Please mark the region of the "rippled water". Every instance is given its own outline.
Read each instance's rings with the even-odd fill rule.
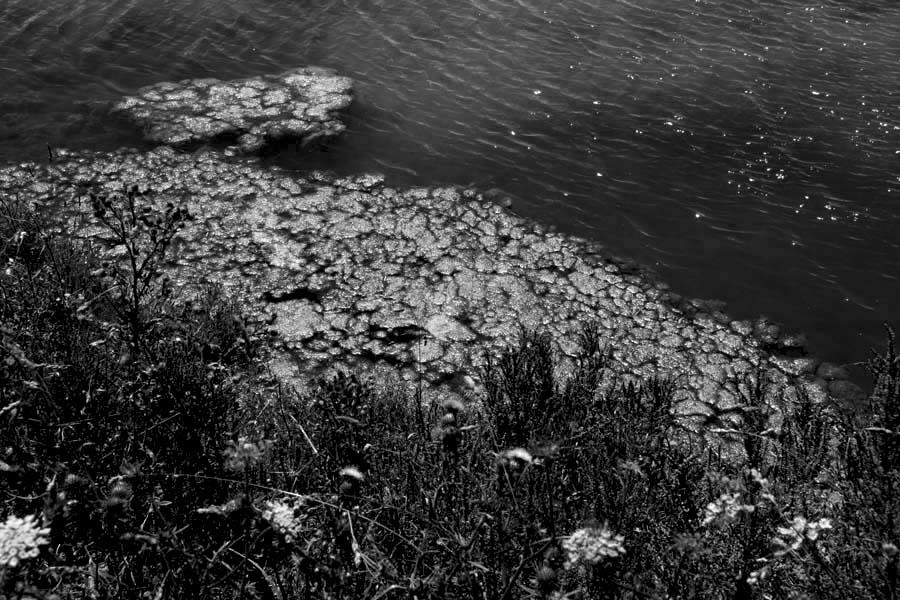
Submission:
[[[285,146],[267,160],[295,168],[312,165],[342,172],[379,171],[397,184],[470,183],[507,192],[520,213],[602,242],[610,252],[653,266],[680,294],[725,299],[736,317],[766,314],[808,334],[814,351],[838,362],[857,360],[882,341],[881,321],[900,323],[900,269],[898,263],[900,213],[900,5],[893,0],[562,0],[232,0],[3,0],[0,11],[0,160],[44,159],[47,145],[105,149],[142,144],[131,126],[107,117],[108,103],[151,82],[203,76],[237,78],[310,64],[334,67],[359,82],[347,134],[324,149],[300,151]]]

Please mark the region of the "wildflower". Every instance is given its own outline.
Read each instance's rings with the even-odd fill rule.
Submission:
[[[706,526],[723,516],[725,520],[732,520],[738,516],[741,512],[745,512],[749,513],[755,511],[755,506],[740,503],[741,495],[737,492],[725,492],[717,500],[708,504],[705,509],[705,515],[701,525]]]
[[[284,535],[286,540],[291,543],[299,538],[303,528],[302,518],[298,513],[298,506],[287,499],[266,501],[262,516],[274,530]]]
[[[364,475],[359,469],[354,466],[349,466],[341,469],[340,474],[341,476],[356,480],[360,482],[364,480]]]
[[[755,468],[751,468],[750,473],[751,479],[762,488],[766,488],[770,485],[768,479],[763,477],[759,470]]]
[[[765,565],[761,567],[761,568],[751,572],[747,578],[747,583],[752,586],[758,585],[761,582],[769,575],[770,569],[769,565]]]
[[[625,553],[624,543],[624,535],[614,535],[605,524],[602,528],[593,527],[579,529],[574,532],[561,543],[567,555],[565,566],[568,569],[580,563],[594,565],[607,558],[613,558]]]
[[[196,509],[196,512],[202,514],[213,514],[223,516],[233,513],[241,507],[243,502],[243,496],[238,496],[220,505],[210,505]]]
[[[832,524],[830,519],[826,518],[822,518],[817,521],[806,524],[805,537],[810,540],[813,541],[817,540],[821,531],[828,529],[832,529]]]
[[[768,479],[763,477],[759,470],[755,468],[750,470],[750,475],[752,480],[759,488],[759,497],[772,503],[773,504],[777,504],[776,499],[771,492],[770,483]]]
[[[780,537],[773,538],[773,543],[781,548],[775,552],[775,556],[783,556],[789,552],[798,550],[805,540],[816,541],[823,530],[832,529],[832,524],[830,519],[824,518],[810,522],[805,517],[799,516],[795,516],[789,527],[778,527],[777,531]]]
[[[245,436],[240,436],[238,440],[230,442],[228,446],[223,453],[226,459],[225,464],[225,468],[231,471],[242,472],[248,467],[261,460],[264,453],[270,444],[268,441],[252,442]]]
[[[21,562],[38,556],[41,546],[47,544],[50,533],[49,528],[39,527],[35,516],[29,515],[23,518],[12,516],[8,517],[4,523],[0,524],[0,569],[8,567],[15,567]]]

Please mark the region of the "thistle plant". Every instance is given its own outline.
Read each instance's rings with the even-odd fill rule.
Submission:
[[[449,399],[443,403],[444,413],[441,418],[440,423],[433,435],[441,442],[442,448],[448,458],[452,459],[456,457],[460,448],[462,430],[460,420],[462,414],[464,410],[464,406],[460,401],[453,399]]]

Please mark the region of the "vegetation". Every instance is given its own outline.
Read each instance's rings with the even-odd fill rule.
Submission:
[[[92,196],[95,215],[116,254],[98,253],[88,242],[59,235],[15,199],[3,199],[0,226],[0,598],[484,598],[896,598],[900,555],[900,367],[891,335],[887,351],[868,362],[876,384],[866,419],[850,418],[801,394],[776,429],[759,399],[768,391],[764,373],[745,382],[752,393],[736,424],[744,458],[738,465],[680,428],[671,411],[678,380],[622,381],[609,368],[609,354],[595,327],[584,327],[576,366],[567,377],[557,378],[551,340],[538,332],[524,332],[518,345],[486,361],[483,396],[424,407],[415,391],[374,383],[355,373],[319,380],[301,393],[283,389],[262,370],[267,345],[218,289],[177,293],[162,273],[167,248],[187,214],[179,208],[151,209],[134,189],[109,197]]]

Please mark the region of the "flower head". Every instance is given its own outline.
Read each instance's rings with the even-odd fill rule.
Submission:
[[[516,448],[508,449],[499,454],[496,459],[495,465],[497,473],[501,480],[508,477],[517,478],[524,472],[526,468],[534,462],[534,456],[523,448]]]
[[[562,542],[562,546],[567,555],[566,568],[570,568],[580,563],[594,565],[607,558],[613,558],[625,553],[624,543],[624,535],[614,535],[605,525],[599,528],[594,527],[578,529]]]
[[[283,499],[281,500],[270,500],[265,503],[265,508],[262,513],[262,517],[266,520],[273,529],[285,536],[285,539],[290,543],[299,538],[303,529],[302,515],[299,514],[298,507],[295,503],[290,500]]]
[[[257,442],[253,442],[245,436],[240,436],[237,441],[231,441],[223,453],[225,457],[225,468],[230,471],[241,472],[261,460],[265,452],[271,443],[265,440]]]
[[[0,568],[15,567],[21,562],[38,556],[41,546],[47,544],[50,533],[49,528],[39,527],[35,516],[29,515],[23,518],[12,516],[8,517],[4,523],[0,524]]]
[[[532,455],[525,449],[517,447],[504,451],[503,456],[507,460],[519,462],[525,464],[530,464],[533,460]]]
[[[464,412],[465,408],[464,404],[456,399],[452,398],[446,400],[443,404],[444,410],[455,415]]]
[[[757,586],[769,576],[771,569],[768,564],[764,564],[760,569],[755,570],[750,573],[746,580],[749,585],[753,586]]]
[[[791,522],[790,527],[778,527],[777,531],[780,537],[774,538],[773,543],[780,548],[775,552],[776,556],[782,556],[789,552],[798,550],[805,540],[816,541],[823,530],[832,528],[831,520],[827,518],[822,518],[816,521],[808,521],[804,516],[795,516]]]
[[[702,524],[706,526],[720,518],[727,520],[733,520],[742,512],[751,513],[757,508],[753,505],[745,504],[740,503],[741,495],[737,492],[728,492],[722,494],[718,499],[708,504],[705,509],[705,515]]]

